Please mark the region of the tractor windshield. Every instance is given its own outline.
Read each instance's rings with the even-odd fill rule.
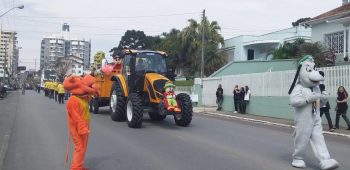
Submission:
[[[166,67],[165,58],[161,55],[157,53],[145,52],[146,53],[141,53],[137,56],[136,60],[136,64],[135,67],[136,71],[154,72],[159,73],[165,73],[167,72]]]

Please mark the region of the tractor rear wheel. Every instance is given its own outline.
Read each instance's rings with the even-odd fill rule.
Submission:
[[[192,119],[193,112],[192,103],[189,95],[184,93],[181,93],[176,96],[176,99],[180,108],[181,108],[181,112],[179,113],[174,113],[174,117],[175,123],[179,126],[187,126],[191,123]]]
[[[90,108],[91,112],[95,114],[98,114],[99,110],[99,103],[97,99],[93,98],[91,101]]]
[[[126,97],[123,96],[122,90],[120,85],[118,82],[114,82],[111,92],[110,101],[110,109],[111,119],[114,121],[125,121],[126,119]]]
[[[142,100],[140,96],[136,93],[130,93],[128,97],[127,104],[127,123],[129,127],[134,128],[139,128],[142,126],[143,116],[143,109]]]

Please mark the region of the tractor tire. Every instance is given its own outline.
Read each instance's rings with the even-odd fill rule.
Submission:
[[[110,111],[111,119],[114,121],[125,121],[126,119],[126,97],[123,96],[122,89],[119,83],[115,81],[112,87],[110,98]]]
[[[90,112],[95,113],[93,114],[98,114],[99,110],[99,101],[98,103],[97,99],[92,99],[91,101],[90,108]]]
[[[143,119],[143,109],[142,100],[140,96],[136,93],[132,93],[130,94],[129,94],[127,102],[127,123],[130,128],[141,128]]]
[[[155,112],[149,112],[149,116],[151,120],[156,121],[160,121],[165,119],[166,117],[166,115],[160,115],[159,113]]]
[[[180,108],[181,108],[181,112],[180,113],[176,113],[174,114],[174,118],[176,125],[181,126],[187,126],[191,123],[192,119],[193,111],[192,103],[189,95],[184,93],[181,93],[176,96],[176,99]]]

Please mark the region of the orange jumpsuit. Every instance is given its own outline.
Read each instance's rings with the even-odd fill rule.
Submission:
[[[67,102],[67,108],[68,112],[67,114],[69,130],[70,130],[70,134],[73,140],[74,146],[74,152],[71,165],[71,170],[84,170],[88,168],[83,168],[83,165],[87,147],[89,134],[90,130],[89,128],[90,116],[88,104],[89,100],[89,96],[88,98],[86,94],[86,97],[72,95]]]

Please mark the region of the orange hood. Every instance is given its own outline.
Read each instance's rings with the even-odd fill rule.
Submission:
[[[96,81],[94,77],[90,75],[86,75],[82,78],[83,77],[73,75],[66,78],[63,83],[65,90],[75,95],[98,95],[98,90],[96,85],[95,84]]]

